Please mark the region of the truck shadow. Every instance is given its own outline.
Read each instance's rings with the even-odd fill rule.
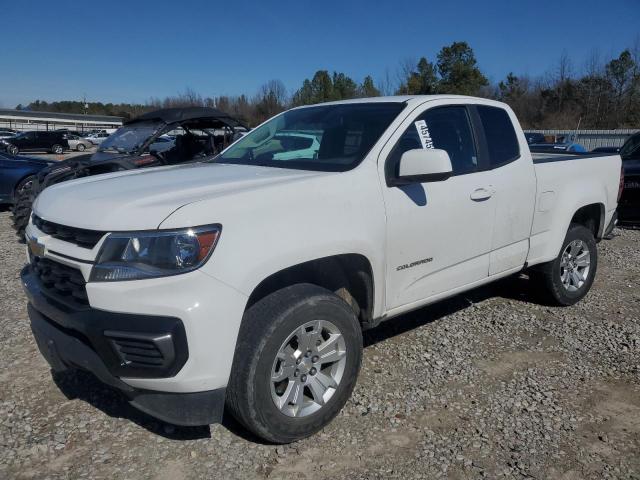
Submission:
[[[365,348],[390,338],[439,320],[447,316],[493,297],[497,297],[542,305],[550,305],[546,300],[542,290],[524,274],[517,274],[438,302],[380,323],[378,326],[364,332],[363,341]]]
[[[102,383],[90,373],[78,370],[71,370],[66,372],[52,374],[55,383],[68,400],[75,399],[85,401],[109,416],[115,418],[124,418],[153,433],[168,439],[178,441],[211,438],[211,426],[188,427],[171,425],[156,419],[138,410],[129,404],[127,398],[120,392]],[[528,278],[521,275],[511,277],[420,309],[403,315],[369,330],[364,333],[364,344],[365,348],[395,336],[444,318],[449,315],[492,297],[501,297],[526,302],[540,303],[537,292]],[[222,426],[234,434],[253,443],[268,444],[247,431],[229,414],[225,414]]]
[[[53,380],[68,400],[81,400],[100,410],[110,417],[126,419],[147,430],[166,439],[179,441],[211,438],[211,426],[207,425],[194,427],[173,425],[157,419],[141,411],[130,405],[125,395],[109,386],[102,383],[91,373],[79,370],[69,370],[62,373],[52,373]],[[221,425],[232,433],[253,443],[267,444],[261,439],[254,436],[240,425],[230,414],[225,414]]]

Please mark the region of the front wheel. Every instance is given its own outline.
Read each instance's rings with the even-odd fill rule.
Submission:
[[[563,306],[569,306],[575,304],[587,294],[594,282],[598,262],[597,247],[592,231],[580,224],[571,224],[566,236],[559,254],[556,259],[541,266],[540,271],[547,291],[550,295],[553,302]]]
[[[85,151],[85,147],[86,148],[84,144],[80,143],[76,146],[77,151],[81,152]]]
[[[53,145],[51,149],[52,153],[59,155],[63,153],[63,147],[60,145],[57,144]]]
[[[10,145],[8,148],[8,152],[12,155],[16,155],[19,153],[19,149],[18,147],[14,145]]]
[[[288,443],[310,436],[328,424],[340,411],[348,399],[355,385],[362,358],[362,335],[359,323],[352,309],[340,298],[328,290],[309,284],[299,284],[278,291],[264,298],[248,309],[243,318],[227,393],[227,404],[232,414],[248,429],[263,439],[276,443]]]

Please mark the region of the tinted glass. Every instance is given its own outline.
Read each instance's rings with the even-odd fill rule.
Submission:
[[[108,134],[100,134],[95,136],[99,138],[109,137],[103,141],[98,150],[99,152],[108,151],[113,151],[121,153],[132,153],[144,145],[144,143],[158,130],[159,125],[155,123],[150,123],[138,122],[120,128],[115,132],[109,136]]]
[[[512,123],[506,111],[500,108],[485,106],[478,106],[477,108],[484,130],[488,149],[490,166],[497,167],[519,158],[519,146],[516,134]]]
[[[404,103],[354,103],[349,104],[309,107],[292,110],[272,119],[260,127],[250,132],[222,154],[214,159],[215,162],[325,171],[346,171],[359,164],[392,121],[404,108]]]
[[[391,153],[386,166],[388,175],[396,175],[400,159],[403,153],[409,150],[425,148],[443,149],[448,153],[452,164],[453,174],[457,175],[469,173],[476,171],[478,164],[474,140],[466,108],[462,106],[453,106],[449,107],[440,107],[429,110],[419,117],[403,134]]]
[[[636,160],[640,159],[640,134],[635,134],[626,141],[620,151],[620,155],[623,161],[630,160]]]

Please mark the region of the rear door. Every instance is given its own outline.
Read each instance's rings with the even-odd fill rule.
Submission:
[[[495,209],[491,247],[489,275],[497,274],[523,266],[527,257],[536,196],[536,180],[534,166],[524,140],[520,141],[516,133],[520,128],[514,113],[497,106],[480,104],[472,107],[474,121],[481,143],[480,147],[489,164]]]
[[[20,140],[19,146],[20,150],[32,150],[37,148],[37,139],[36,132],[27,132]]]

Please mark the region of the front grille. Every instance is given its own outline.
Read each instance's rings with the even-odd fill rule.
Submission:
[[[48,221],[34,215],[32,222],[40,231],[57,239],[72,243],[78,246],[85,248],[92,249],[106,233],[106,232],[69,227]]]
[[[86,283],[81,272],[76,269],[45,258],[33,257],[31,265],[34,272],[38,277],[42,291],[45,295],[59,302],[81,306],[88,306],[88,298],[85,287]]]
[[[175,358],[172,334],[166,334],[138,333],[129,332],[105,331],[104,335],[110,339],[111,343],[119,358],[122,366],[127,366],[141,368],[151,368],[166,367],[171,365]]]

